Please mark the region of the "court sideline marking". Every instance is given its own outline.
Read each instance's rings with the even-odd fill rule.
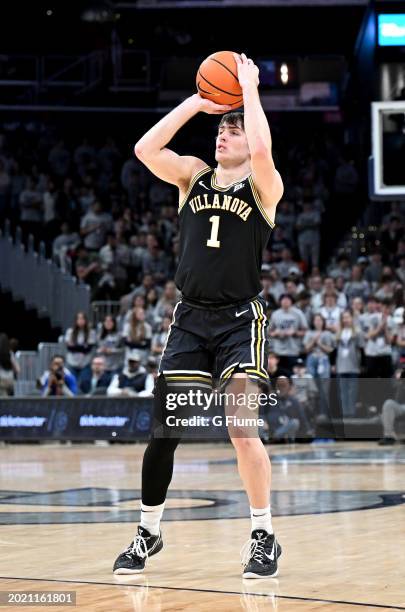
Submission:
[[[131,587],[193,592],[208,593],[214,593],[226,595],[242,595],[261,597],[267,597],[272,594],[275,598],[300,601],[310,601],[323,603],[369,607],[381,609],[400,610],[404,611],[405,607],[399,606],[347,601],[343,600],[335,600],[297,596],[280,595],[267,593],[258,593],[231,591],[224,591],[213,589],[203,589],[188,587],[183,587],[163,586],[144,584],[135,584],[114,582],[84,581],[65,579],[28,578],[24,577],[0,576],[0,580],[21,580],[41,582],[54,582],[59,583],[95,585],[105,586]]]

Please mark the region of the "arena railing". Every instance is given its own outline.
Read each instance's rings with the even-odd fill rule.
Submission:
[[[0,285],[4,291],[10,291],[14,299],[23,299],[26,306],[35,308],[39,315],[44,315],[49,317],[53,326],[65,329],[71,326],[75,312],[82,311],[90,315],[90,289],[87,285],[80,283],[70,274],[61,270],[56,263],[46,258],[45,244],[40,242],[38,254],[34,249],[34,240],[32,236],[29,237],[27,247],[23,246],[21,229],[17,227],[14,240],[10,231],[10,223],[6,222],[4,228],[0,233]]]

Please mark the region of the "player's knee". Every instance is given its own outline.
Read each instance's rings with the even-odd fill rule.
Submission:
[[[261,445],[260,439],[255,437],[240,437],[234,436],[230,438],[237,453],[241,453],[245,454],[254,452],[258,448],[259,444]]]

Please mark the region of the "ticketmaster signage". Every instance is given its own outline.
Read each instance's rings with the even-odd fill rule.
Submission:
[[[0,440],[96,440],[135,440],[147,438],[151,430],[153,409],[153,400],[148,398],[123,399],[97,398],[57,398],[13,399],[0,400]]]

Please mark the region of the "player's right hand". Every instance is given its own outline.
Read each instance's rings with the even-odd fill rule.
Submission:
[[[215,103],[211,100],[207,99],[201,97],[199,93],[195,93],[193,97],[198,105],[200,112],[204,112],[208,114],[223,114],[232,110],[232,105],[220,105]]]

